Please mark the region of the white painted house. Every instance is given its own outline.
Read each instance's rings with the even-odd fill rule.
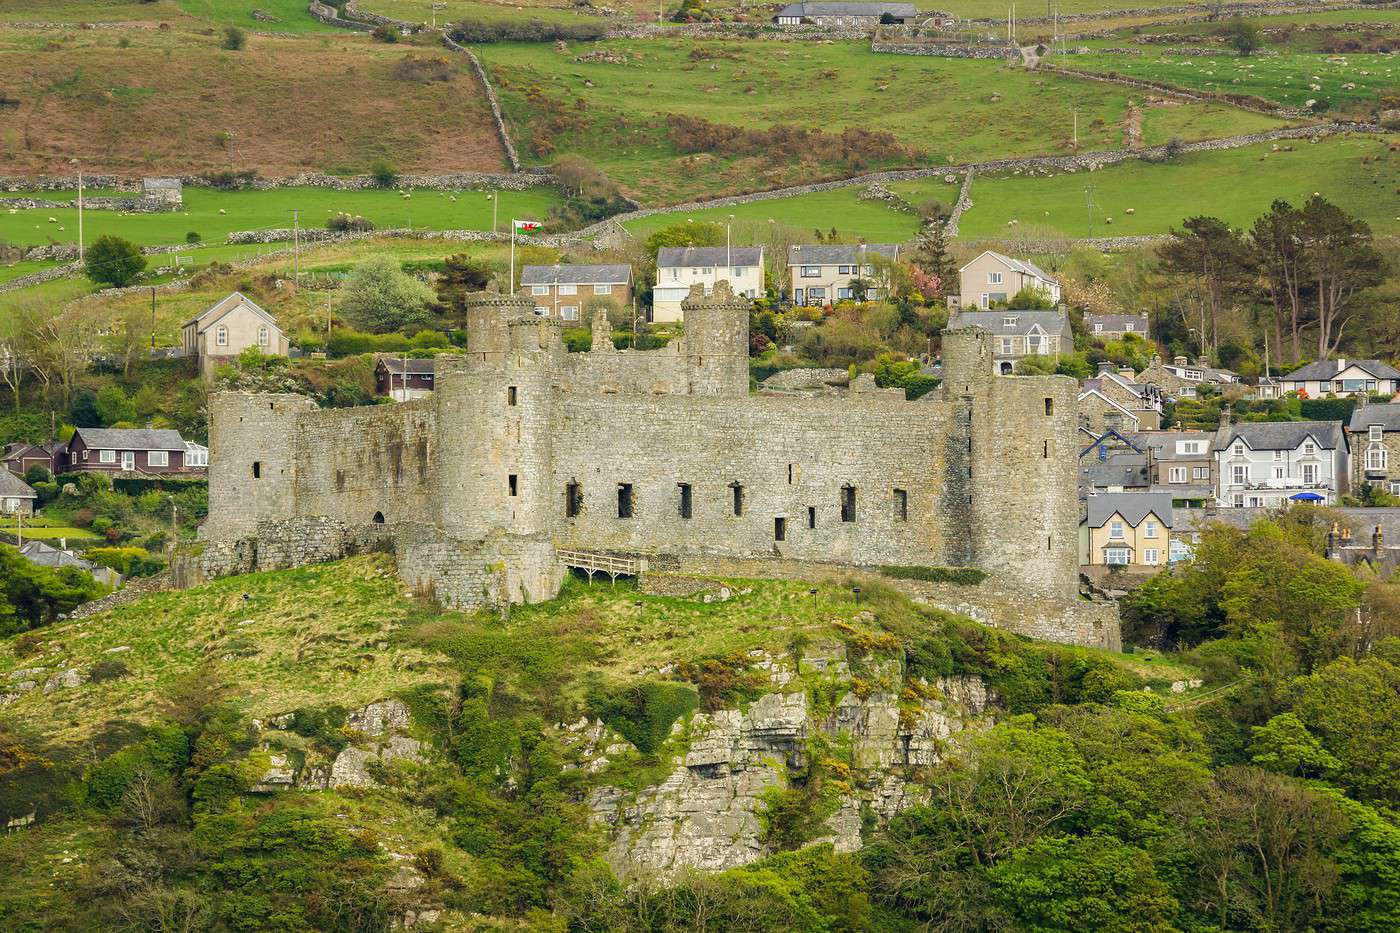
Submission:
[[[656,283],[653,290],[652,320],[656,322],[673,322],[682,320],[681,302],[686,298],[692,285],[702,284],[706,295],[711,294],[716,281],[728,281],[735,295],[753,299],[763,294],[763,247],[666,247],[658,251]]]
[[[1283,393],[1296,392],[1310,398],[1317,398],[1326,396],[1349,397],[1357,394],[1393,396],[1400,388],[1400,372],[1388,364],[1375,360],[1356,360],[1338,359],[1317,361],[1306,365],[1282,377],[1279,382]]]
[[[1220,507],[1255,507],[1274,508],[1294,502],[1333,505],[1348,488],[1349,447],[1340,421],[1323,422],[1258,422],[1222,426],[1217,433],[1214,448],[1217,483],[1216,501]]]

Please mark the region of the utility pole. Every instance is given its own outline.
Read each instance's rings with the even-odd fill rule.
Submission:
[[[156,289],[153,285],[151,288],[151,306],[152,320],[151,343],[151,348],[153,355],[156,348]]]
[[[299,215],[300,209],[290,209],[293,215],[294,231],[294,283],[299,286]]]
[[[78,223],[78,245],[80,262],[84,261],[83,216],[83,180],[81,166],[75,157],[69,163],[77,167],[77,176],[78,194],[77,201]]]

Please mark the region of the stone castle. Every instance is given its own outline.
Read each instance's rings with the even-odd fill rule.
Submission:
[[[615,558],[619,566],[682,574],[793,575],[845,567],[978,567],[990,574],[981,586],[927,587],[930,601],[1040,638],[1117,647],[1117,616],[1078,598],[1075,381],[1068,377],[994,377],[990,335],[976,327],[943,333],[944,381],[939,391],[916,401],[857,379],[843,396],[750,393],[748,303],[721,281],[709,297],[695,289],[684,302],[685,335],[657,351],[616,351],[605,317],[595,318],[590,352],[566,353],[557,321],[535,317],[530,299],[483,292],[467,310],[468,352],[440,363],[433,395],[394,405],[328,411],[297,395],[222,393],[211,398],[209,512],[198,570],[202,576],[303,564],[372,548],[392,548],[405,583],[459,609],[543,600],[555,596],[569,566]]]

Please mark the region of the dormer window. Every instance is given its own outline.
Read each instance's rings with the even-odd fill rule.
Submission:
[[[1368,427],[1369,440],[1378,442],[1383,439],[1383,426],[1379,425],[1372,425]]]
[[[1013,327],[1017,324],[1019,319],[1018,316],[1004,316],[1002,320],[1002,326]]]
[[[1131,322],[1126,322],[1124,328],[1125,332],[1134,332],[1134,324]]]
[[[1239,456],[1244,455],[1245,450],[1244,446],[1242,442],[1238,442],[1233,446],[1233,451],[1234,455]]]
[[[1316,454],[1316,446],[1311,442],[1305,442],[1303,449],[1304,455],[1310,456]]]

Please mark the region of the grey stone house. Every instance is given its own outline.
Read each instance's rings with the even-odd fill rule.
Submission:
[[[914,4],[899,2],[830,2],[826,0],[800,0],[783,8],[774,18],[775,23],[782,26],[807,23],[824,26],[873,27],[882,23],[905,24],[914,22],[918,12]]]
[[[1057,357],[1060,353],[1073,351],[1073,338],[1068,318],[1062,312],[1041,310],[1031,311],[1006,310],[1002,311],[959,311],[951,316],[948,326],[951,330],[975,326],[991,332],[995,372],[1004,375],[1011,375],[1016,361],[1024,357],[1038,355]]]
[[[1347,429],[1353,454],[1351,458],[1351,479],[1354,489],[1364,483],[1380,486],[1391,494],[1400,495],[1400,403],[1362,405],[1354,410]]]
[[[0,514],[9,515],[20,513],[27,515],[33,514],[37,493],[22,480],[5,470],[0,470]]]
[[[1148,336],[1148,315],[1101,315],[1085,314],[1084,319],[1085,332],[1092,338],[1105,339],[1121,339],[1128,334],[1134,334],[1146,340]]]

